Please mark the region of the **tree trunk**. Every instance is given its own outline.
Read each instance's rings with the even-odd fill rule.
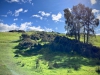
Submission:
[[[83,33],[84,37],[84,44],[85,42],[85,25],[84,28],[84,35]]]
[[[88,25],[87,29],[88,27],[87,32],[87,44],[89,40],[89,23]]]
[[[78,30],[78,41],[80,41],[80,30]]]

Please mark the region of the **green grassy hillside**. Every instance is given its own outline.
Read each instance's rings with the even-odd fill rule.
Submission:
[[[4,32],[0,32],[0,75],[99,75],[96,71],[96,70],[98,66],[96,63],[99,61],[100,63],[100,60],[96,59],[97,58],[91,59],[93,58],[88,58],[81,56],[80,56],[76,54],[77,55],[72,55],[64,53],[58,53],[60,52],[56,53],[57,52],[53,53],[50,53],[49,50],[50,49],[42,48],[40,52],[43,51],[44,51],[44,54],[38,53],[40,54],[36,54],[34,53],[28,56],[23,56],[25,55],[18,54],[18,57],[14,57],[16,56],[15,51],[16,53],[17,49],[15,49],[15,45],[16,47],[19,43],[19,35],[20,37],[21,33],[16,33]],[[94,37],[92,37],[90,42],[94,45],[98,47],[100,47],[100,36],[97,36],[96,40]],[[33,32],[27,32],[30,36]],[[64,36],[63,34],[59,34],[60,36]],[[42,43],[44,44],[43,41]],[[51,34],[50,32],[49,34]],[[38,61],[38,65],[37,63]]]

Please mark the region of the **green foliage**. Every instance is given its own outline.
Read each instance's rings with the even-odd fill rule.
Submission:
[[[30,36],[28,34],[24,33],[20,36],[20,40],[24,40],[25,39],[30,38]]]
[[[52,62],[48,62],[48,69],[53,69],[54,68]]]
[[[49,49],[50,47],[51,51],[58,52],[64,52],[72,54],[78,53],[76,54],[82,55],[86,57],[98,58],[97,57],[99,58],[100,56],[99,57],[100,52],[100,48],[96,47],[97,46],[92,46],[92,44],[85,44],[82,42],[80,42],[76,40],[70,39],[65,37],[57,36],[54,40],[54,41],[49,44]]]
[[[51,49],[49,47],[50,44],[51,43],[51,44],[55,41],[50,42],[50,43],[45,43],[42,45],[40,44],[43,43],[39,41],[39,42],[37,41],[41,47],[41,48],[37,50],[42,50],[39,52],[35,52],[33,51],[38,49],[36,49],[38,45],[37,43],[35,46],[31,49],[33,50],[24,51],[28,54],[28,51],[30,51],[29,55],[27,57],[27,55],[23,55],[19,53],[18,53],[19,57],[13,57],[16,55],[15,52],[17,50],[18,50],[20,49],[17,49],[13,48],[19,44],[19,42],[23,41],[24,40],[17,41],[19,40],[19,36],[22,34],[18,33],[12,33],[0,32],[0,61],[1,59],[0,64],[0,74],[3,75],[9,75],[7,74],[12,75],[68,75],[66,74],[71,75],[98,75],[98,74],[95,70],[96,66],[99,66],[95,63],[100,59],[95,60],[95,58],[88,58],[81,56],[83,55],[78,56],[78,54],[70,54],[66,52],[64,53],[60,52],[56,50],[54,51],[50,51]],[[60,43],[62,42],[60,40],[64,41],[65,39],[64,40],[63,40],[61,36],[54,44],[59,44],[59,43],[63,44],[65,47],[67,43],[68,46],[67,45],[68,49],[70,46],[72,47],[70,44],[74,45],[73,44],[69,42],[72,41],[67,39],[66,38],[67,42],[65,40],[65,44],[62,43],[64,42]],[[94,45],[96,46],[100,44],[99,41],[99,37],[97,37],[97,41],[94,40]],[[37,59],[40,59],[39,65],[41,67],[36,69],[36,61]],[[78,70],[74,70],[74,64],[79,67]],[[47,69],[49,68],[48,63],[49,62],[51,62],[51,65],[52,69]],[[34,32],[31,32],[27,33],[29,32],[26,33],[31,35]],[[95,50],[93,48],[92,52],[94,50],[95,52],[97,49]],[[31,39],[32,42],[36,41]],[[90,49],[91,46],[90,45],[88,49]],[[22,50],[18,51],[20,52]],[[44,61],[45,63],[45,64],[43,63]],[[48,33],[51,34],[53,33]],[[24,53],[23,50],[22,52]],[[23,65],[24,63],[24,67]]]
[[[17,54],[13,57],[19,57],[19,55]]]
[[[23,30],[11,30],[8,32],[20,32],[25,33],[25,31]]]
[[[56,35],[51,34],[47,34],[49,33],[42,31],[44,32],[38,32],[34,34],[31,35],[31,39],[36,40],[42,39],[40,40],[43,42],[49,42],[53,41]]]
[[[89,37],[92,33],[94,36],[95,32],[94,30],[99,24],[99,19],[96,19],[95,15],[93,14],[95,13],[93,13],[91,8],[87,7],[86,6],[82,4],[78,4],[78,5],[72,7],[71,11],[72,10],[71,12],[68,8],[66,9],[64,9],[64,16],[66,20],[65,21],[66,25],[65,26],[65,30],[67,30],[67,34],[71,35],[69,36],[74,36],[76,40],[80,41],[80,34],[83,33],[84,35],[84,43],[88,43],[89,41]]]
[[[59,68],[59,66],[57,62],[54,62],[53,67],[55,68]]]
[[[74,70],[79,70],[80,69],[80,65],[73,65]]]
[[[96,67],[96,71],[99,75],[100,73],[100,66]]]
[[[27,38],[23,40],[19,43],[18,47],[19,45],[19,48],[23,49],[32,48],[30,47],[36,44],[35,40],[34,42],[29,38]]]
[[[39,34],[31,34],[31,39],[34,40],[39,40],[40,39]]]

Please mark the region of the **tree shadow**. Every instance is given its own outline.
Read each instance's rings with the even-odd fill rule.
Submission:
[[[17,40],[15,41],[10,42],[12,43],[17,43],[21,41],[22,40]]]
[[[38,58],[41,59],[46,60],[46,61],[51,63],[51,65],[55,68],[72,68],[76,70],[80,69],[82,65],[89,66],[95,66],[97,65],[94,59],[96,58],[100,59],[100,48],[97,47],[92,45],[93,44],[85,44],[76,40],[67,38],[65,37],[58,36],[54,39],[55,40],[47,44],[43,45],[38,44],[28,48],[29,49],[25,49],[19,46],[19,45],[14,48],[17,49],[14,53],[17,54],[19,54],[26,57],[38,55],[42,55]],[[93,59],[88,59],[91,58]]]

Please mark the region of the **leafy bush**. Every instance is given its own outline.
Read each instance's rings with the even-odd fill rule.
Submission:
[[[17,54],[13,57],[19,57],[19,55]]]
[[[41,35],[37,34],[32,34],[31,37],[32,40],[39,40],[41,38],[39,36]]]
[[[36,40],[42,39],[40,40],[43,42],[49,42],[53,41],[56,35],[50,34],[49,34],[46,32],[39,32],[31,35],[31,39]]]
[[[100,67],[99,65],[96,69],[96,71],[99,75],[100,73]]]
[[[53,69],[53,65],[52,62],[49,62],[48,65],[48,69]]]
[[[18,47],[19,45],[19,47],[24,49],[29,48],[35,44],[36,44],[35,40],[34,42],[29,38],[23,40],[19,43]]]
[[[58,68],[59,68],[58,62],[57,64],[56,61],[53,65],[53,67]]]
[[[79,70],[80,66],[81,65],[75,65],[73,66],[74,70]]]
[[[26,31],[22,30],[11,30],[8,32],[20,32],[24,33]]]
[[[20,36],[20,40],[24,40],[25,39],[30,38],[30,36],[28,34],[24,33]]]

